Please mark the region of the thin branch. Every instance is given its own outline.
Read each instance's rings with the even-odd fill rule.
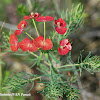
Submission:
[[[1,32],[4,26],[5,22],[6,21],[4,21],[1,27],[0,32]]]
[[[38,58],[39,56],[32,52],[27,52]],[[42,59],[40,59],[44,61],[44,63],[50,66],[51,66],[49,63]]]
[[[12,30],[16,30],[17,28],[17,26],[12,24],[6,23],[4,24],[4,28],[6,28]],[[0,26],[2,26],[4,22],[0,21]]]
[[[37,33],[37,34],[39,38],[39,33],[37,29],[36,23],[35,22],[33,18],[32,20]]]

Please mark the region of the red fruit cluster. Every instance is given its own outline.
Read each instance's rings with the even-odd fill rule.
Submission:
[[[19,48],[19,47],[24,51],[34,52],[41,48],[43,50],[49,50],[53,47],[53,43],[52,43],[51,39],[47,38],[46,41],[43,36],[40,36],[36,38],[35,39],[30,41],[28,38],[23,39],[21,42],[18,42],[17,35],[19,35],[23,32],[27,25],[27,21],[25,20],[33,19],[33,17],[36,21],[41,22],[53,21],[54,19],[54,17],[48,16],[44,17],[46,16],[40,16],[40,14],[36,12],[37,13],[32,13],[28,16],[24,16],[23,20],[17,25],[18,30],[15,31],[15,34],[11,34],[10,37],[9,42],[11,45],[10,47],[12,51],[16,52]],[[59,54],[62,55],[66,55],[69,51],[70,49],[71,51],[72,47],[68,39],[64,39],[60,41],[60,47],[58,49]],[[56,25],[55,29],[58,33],[62,35],[66,33],[67,29],[66,27],[66,23],[62,18],[58,18],[60,19],[54,21],[55,25]]]

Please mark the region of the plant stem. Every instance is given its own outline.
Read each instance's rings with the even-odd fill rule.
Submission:
[[[52,72],[51,64],[50,66],[50,76],[51,74],[51,70]]]
[[[85,95],[84,90],[80,79],[79,75],[77,71],[76,70],[75,72],[76,68],[74,65],[72,60],[70,58],[69,63],[73,65],[72,67],[74,67],[74,73],[76,76],[78,80],[79,81],[77,81],[80,92],[82,96],[83,100],[87,100],[86,93]],[[84,63],[79,63],[82,64]]]
[[[1,27],[0,32],[1,32],[4,26],[5,22],[6,21],[4,21]]]
[[[66,67],[73,66],[80,66],[84,64],[85,66],[85,64],[89,65],[93,65],[92,66],[96,64],[85,63],[81,63],[79,64],[69,64],[58,67],[55,68],[57,69]],[[100,66],[100,64],[97,65]]]
[[[44,43],[45,41],[45,20],[44,22]]]
[[[33,55],[38,58],[39,56],[32,52],[28,52],[30,51],[27,52]]]
[[[79,66],[84,63],[79,63],[81,64],[69,64],[58,67],[56,67],[56,69],[65,67],[74,66]]]
[[[32,52],[27,52],[33,55],[38,58],[39,56]],[[44,63],[50,66],[51,66],[49,63],[44,60]],[[41,60],[43,60],[42,58]]]
[[[33,40],[35,39],[29,35],[26,31],[24,31],[26,34],[27,35]]]
[[[56,31],[52,37],[52,39],[53,39],[57,32]]]
[[[39,38],[39,35],[35,22],[33,18],[32,20],[34,25],[38,36]]]
[[[28,80],[31,82],[35,80],[39,79],[43,76],[41,76]]]
[[[65,32],[64,36],[67,34],[68,37],[68,32],[70,27],[72,23],[72,21],[71,21],[68,26],[66,33]]]
[[[1,92],[1,88],[2,80],[2,67],[0,62],[0,92]],[[1,48],[0,50],[0,60],[1,62]]]

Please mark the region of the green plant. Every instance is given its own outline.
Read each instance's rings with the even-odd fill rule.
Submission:
[[[28,92],[33,88],[34,82],[41,83],[45,84],[44,85],[44,89],[38,92],[44,95],[47,99],[54,100],[52,99],[58,100],[56,99],[60,100],[64,97],[66,97],[66,100],[75,100],[80,97],[78,97],[79,91],[75,85],[73,84],[76,83],[78,80],[77,73],[75,72],[80,72],[80,76],[82,72],[82,69],[84,69],[91,73],[97,72],[100,71],[100,58],[97,56],[93,56],[92,58],[90,52],[84,60],[82,58],[82,54],[81,52],[78,58],[78,62],[77,63],[73,63],[71,59],[71,50],[72,48],[70,43],[68,39],[67,39],[70,34],[75,32],[80,27],[83,22],[84,17],[84,13],[83,6],[80,4],[76,5],[78,6],[73,6],[71,11],[62,12],[60,19],[54,21],[56,26],[55,28],[56,32],[51,32],[50,36],[46,40],[46,21],[51,21],[55,18],[49,16],[48,18],[43,16],[41,18],[38,13],[31,13],[31,15],[30,16],[26,16],[24,17],[24,21],[21,21],[18,25],[18,30],[15,31],[15,34],[11,34],[10,37],[10,42],[8,42],[12,45],[8,45],[11,47],[12,51],[16,52],[20,46],[21,49],[27,52],[24,52],[20,54],[14,53],[19,56],[22,56],[20,55],[28,56],[27,53],[34,56],[34,58],[29,58],[35,63],[31,66],[34,67],[37,65],[37,70],[41,71],[40,72],[39,74],[28,74],[26,71],[25,73],[21,72],[15,74],[14,72],[11,77],[10,76],[6,82],[5,80],[5,87],[2,89],[8,90],[6,91],[14,92],[20,88],[22,88],[25,86],[29,86],[27,85],[31,83],[32,85],[31,89]],[[27,24],[26,20],[30,20],[31,18],[35,28],[38,36],[39,37],[35,39],[26,32],[25,28],[27,25]],[[44,25],[44,38],[43,36],[39,36],[39,33],[36,26],[35,21],[35,20],[38,21],[43,21]],[[26,38],[19,43],[16,35],[18,35],[22,33],[23,32],[29,36],[32,40],[30,43],[30,40]],[[67,58],[65,59],[67,60],[63,62],[63,57]],[[62,18],[67,22],[66,23],[62,20],[61,17]],[[37,54],[38,51],[40,51],[40,55]],[[67,57],[66,55],[69,51],[69,55]],[[45,58],[44,60],[43,56],[44,54]],[[65,44],[66,40],[68,42]],[[30,48],[33,46],[34,46],[34,48]],[[55,62],[55,67],[53,62]],[[67,74],[62,74],[65,72]],[[67,27],[66,29],[66,24],[67,23]],[[60,48],[59,46],[60,43]],[[57,65],[60,64],[59,66]],[[12,38],[13,36],[13,40]],[[72,76],[71,74],[72,72]]]

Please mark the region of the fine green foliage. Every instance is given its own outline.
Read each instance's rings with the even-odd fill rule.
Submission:
[[[66,20],[67,24],[67,31],[65,35],[63,36],[67,37],[69,34],[74,33],[75,33],[75,31],[81,27],[83,23],[83,18],[84,20],[85,14],[83,8],[83,7],[80,2],[77,6],[73,5],[71,10],[70,11],[68,10],[62,12],[61,17],[62,18]]]
[[[25,6],[27,5],[19,4],[17,8],[17,14],[21,16],[25,16],[25,15],[29,14],[29,12],[27,8],[26,10],[27,6]]]
[[[84,59],[83,63],[86,65],[87,65],[87,71],[90,71],[96,72],[100,71],[100,57],[98,56],[94,56],[89,58],[85,61]],[[86,66],[84,67],[86,68]],[[90,70],[88,70],[88,69],[89,69]]]
[[[3,41],[3,45],[1,46],[0,47],[3,48],[8,48],[8,45],[10,47],[9,43],[9,39],[10,31],[9,34],[7,34],[4,32],[2,32],[2,35],[5,41]],[[2,40],[2,39],[1,38],[1,40]]]
[[[12,74],[12,77],[9,77],[5,82],[6,87],[2,88],[4,89],[11,92],[14,92],[20,89],[21,88],[22,88],[27,84],[31,83],[34,84],[34,80],[38,79],[41,77],[36,77],[36,75],[25,73],[19,72],[15,74]],[[33,79],[29,78],[33,76],[34,78]],[[9,82],[10,82],[10,83],[9,84]]]
[[[35,2],[31,5],[33,6],[32,11],[36,12],[37,11],[42,14],[47,15],[53,13],[55,12],[52,10],[51,10],[47,12],[45,12],[48,7],[49,6],[42,7],[41,9],[41,3],[36,1],[36,0],[33,1]],[[26,8],[28,8],[27,5],[21,4],[19,4],[16,10],[16,12],[19,16],[24,17],[25,15],[29,15],[30,13],[29,9]]]
[[[79,98],[78,97],[76,94],[80,93],[78,92],[78,88],[77,90],[74,86],[70,86],[70,82],[66,81],[63,81],[62,78],[63,76],[64,78],[63,74],[58,74],[58,73],[54,67],[52,65],[51,69],[51,73],[50,74],[46,74],[49,78],[50,80],[42,82],[44,83],[46,88],[45,87],[42,91],[38,92],[41,93],[45,95],[48,99],[53,100],[53,99],[58,100],[57,97],[61,98],[62,97],[64,96],[62,95],[66,95],[66,97],[74,100],[75,98]],[[44,73],[46,73],[45,71]]]
[[[80,71],[80,76],[82,72],[82,68],[83,69],[87,71],[92,74],[96,72],[99,72],[100,70],[100,56],[92,56],[91,58],[91,52],[89,52],[89,53],[85,58],[83,61],[82,52],[84,51],[80,52],[80,56],[78,58],[78,62],[77,63],[73,63],[71,60],[71,56],[68,56],[67,58],[67,62],[70,62],[71,64],[64,65],[57,68],[58,69],[61,71],[72,71],[73,72]]]
[[[98,72],[100,71],[100,57],[99,56],[95,56],[91,57],[91,51],[86,58],[82,61],[82,58],[80,58],[81,60],[81,65],[80,63],[81,66],[80,67],[86,70],[91,73]],[[82,55],[81,54],[81,56],[82,56]]]
[[[49,54],[49,55],[52,59],[56,61],[56,63],[61,63],[61,61],[59,60],[50,53]]]

